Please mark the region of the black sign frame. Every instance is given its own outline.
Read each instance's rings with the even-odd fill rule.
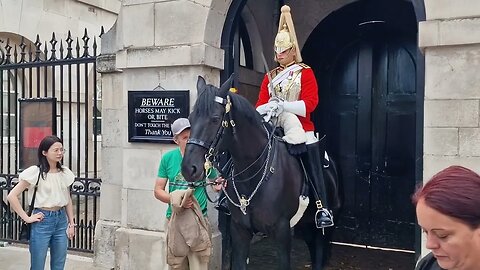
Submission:
[[[166,143],[174,143],[170,127],[175,120],[182,117],[187,118],[190,112],[190,103],[189,90],[162,90],[160,91],[151,90],[147,91],[128,91],[128,142],[135,142]]]

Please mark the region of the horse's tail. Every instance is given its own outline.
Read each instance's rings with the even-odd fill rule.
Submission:
[[[342,200],[340,196],[340,184],[338,171],[336,163],[330,156],[329,161],[328,167],[324,168],[324,177],[326,182],[327,192],[329,199],[329,203],[330,207],[334,212],[338,212],[342,205]]]

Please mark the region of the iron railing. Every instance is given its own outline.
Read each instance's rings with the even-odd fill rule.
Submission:
[[[71,188],[75,219],[77,225],[75,238],[69,244],[69,249],[92,252],[95,227],[98,216],[101,179],[99,179],[101,99],[101,93],[96,70],[97,46],[97,38],[90,39],[85,28],[84,37],[73,39],[69,30],[66,40],[57,40],[54,32],[50,41],[42,43],[38,34],[35,42],[27,41],[24,37],[10,36],[3,39],[0,35],[0,87],[2,95],[0,99],[1,129],[0,152],[0,201],[1,205],[0,218],[0,241],[19,242],[18,238],[21,221],[19,217],[11,211],[5,195],[18,183],[18,174],[23,168],[19,168],[19,149],[22,138],[19,138],[19,99],[56,98],[56,126],[57,134],[64,142],[65,153],[64,164],[74,172],[76,178]],[[25,192],[20,199],[25,210],[28,204]],[[100,36],[104,33],[103,27]]]

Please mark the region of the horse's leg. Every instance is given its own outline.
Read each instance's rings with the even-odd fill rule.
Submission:
[[[290,224],[288,219],[284,219],[279,222],[278,223],[273,234],[274,239],[276,240],[277,246],[277,252],[279,268],[277,269],[286,270],[291,269],[291,263],[290,259],[291,251],[291,241],[292,241]]]
[[[309,250],[310,257],[312,266],[312,268],[315,263],[316,259],[316,249],[315,232],[313,228],[307,228],[303,227],[301,230],[301,233],[302,237],[306,244]]]
[[[241,226],[232,220],[231,223],[231,228],[232,250],[232,270],[247,270],[247,260],[249,251],[250,243],[252,236],[251,232]]]
[[[313,240],[314,238],[314,244],[315,248],[314,252],[315,260],[312,259],[312,270],[322,270],[327,263],[330,257],[331,245],[330,241],[332,236],[332,232],[330,229],[326,229],[324,233],[322,230],[314,229],[312,231],[314,235]]]
[[[312,266],[312,270],[323,270],[329,258],[331,245],[329,241],[330,237],[330,233],[327,229],[324,236],[322,230],[316,229],[312,223],[312,226],[304,226],[297,228],[301,233],[301,235],[307,246],[309,250],[311,261]]]
[[[325,248],[328,243],[325,242],[324,236],[321,230],[317,230],[315,229],[313,230],[314,236],[315,248],[314,252],[315,256],[315,261],[312,261],[312,270],[322,270],[325,263],[325,256],[326,252]]]
[[[231,255],[232,251],[231,234],[231,217],[219,212],[219,228],[222,235],[222,270],[231,270]]]

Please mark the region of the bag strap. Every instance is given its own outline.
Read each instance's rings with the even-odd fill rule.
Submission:
[[[34,206],[34,204],[36,196],[37,189],[40,178],[40,176],[42,172],[41,173],[41,169],[39,166],[39,172],[37,180],[34,191],[33,195],[28,212],[28,216],[30,216],[32,214]]]

